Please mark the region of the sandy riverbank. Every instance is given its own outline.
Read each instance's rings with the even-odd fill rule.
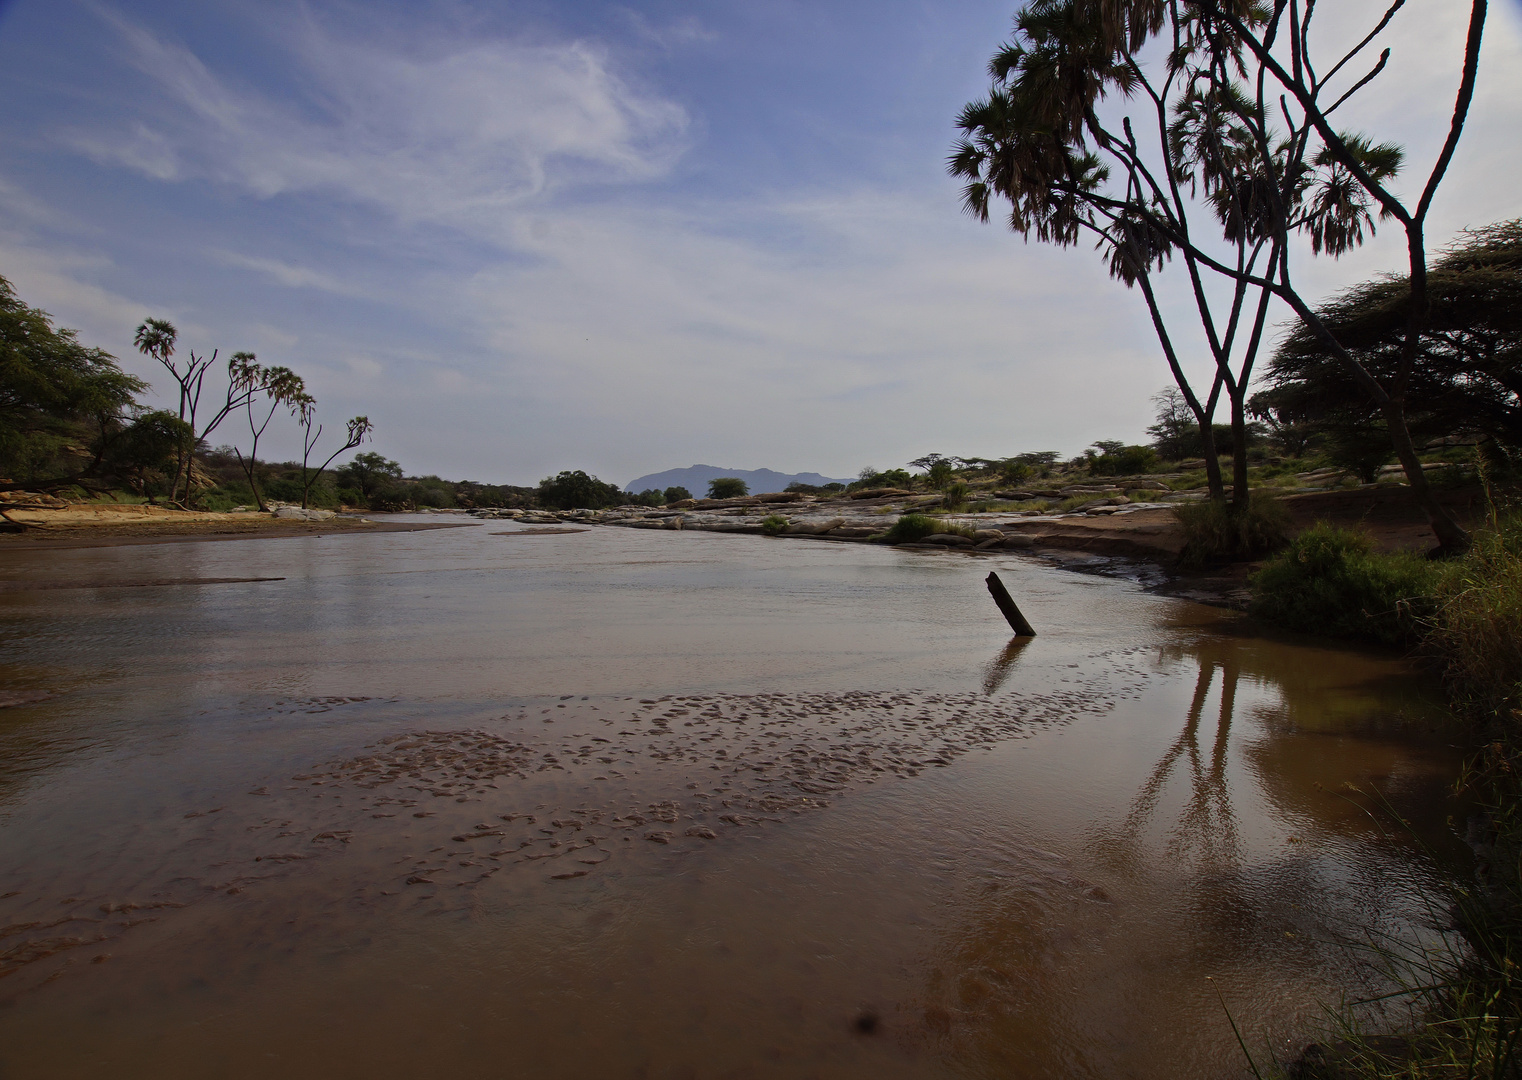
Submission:
[[[288,537],[369,532],[415,531],[459,527],[477,523],[465,521],[427,522],[376,521],[342,515],[323,521],[286,520],[259,513],[235,513],[189,512],[164,507],[130,504],[73,503],[59,508],[9,509],[7,515],[25,531],[0,533],[0,552],[55,548],[66,549],[164,543]]]

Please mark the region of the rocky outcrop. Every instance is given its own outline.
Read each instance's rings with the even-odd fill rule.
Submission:
[[[330,521],[337,517],[336,513],[332,511],[309,508],[283,506],[273,510],[273,516],[278,519],[285,520],[313,522]]]

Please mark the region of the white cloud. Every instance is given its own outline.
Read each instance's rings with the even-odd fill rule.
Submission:
[[[291,264],[274,259],[243,255],[232,251],[217,250],[210,253],[214,258],[225,265],[252,270],[265,276],[286,287],[296,289],[316,289],[350,297],[364,295],[363,290],[332,275],[310,268]]]
[[[311,22],[291,28],[293,49],[308,90],[300,100],[283,100],[220,80],[190,49],[160,39],[116,13],[100,9],[122,37],[133,65],[161,91],[140,116],[117,131],[90,127],[67,131],[61,136],[79,151],[165,181],[204,177],[243,188],[264,199],[291,192],[318,191],[373,205],[405,221],[432,221],[473,228],[489,227],[494,216],[548,189],[581,181],[640,181],[663,175],[681,151],[689,117],[680,106],[636,90],[614,73],[605,52],[584,42],[541,45],[505,40],[415,43],[407,50],[329,37]]]

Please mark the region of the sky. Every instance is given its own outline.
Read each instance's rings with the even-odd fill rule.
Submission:
[[[520,485],[575,467],[620,484],[645,473],[697,463],[851,477],[864,467],[893,468],[927,452],[994,457],[1047,448],[1072,456],[1097,439],[1143,440],[1168,373],[1140,295],[1110,280],[1089,245],[1057,250],[968,218],[945,166],[961,106],[987,93],[986,60],[1010,32],[1012,0],[661,2],[426,0],[343,2],[0,0],[0,271],[21,295],[164,391],[168,378],[132,347],[133,329],[149,315],[176,323],[182,351],[246,350],[303,374],[330,433],[361,412],[376,424],[373,448],[415,473]],[[1472,120],[1430,217],[1434,248],[1464,229],[1522,213],[1522,3],[1492,2]],[[1343,122],[1406,146],[1415,176],[1437,155],[1456,87],[1468,6],[1445,0],[1410,0],[1392,25],[1390,66]],[[1314,297],[1403,265],[1401,233],[1390,229],[1342,261],[1298,257],[1296,275]],[[1376,20],[1386,5],[1342,0],[1318,11],[1319,31],[1333,44]],[[1170,319],[1187,329],[1190,313],[1175,271],[1163,274]],[[300,452],[292,423],[260,443],[276,458]],[[1193,371],[1203,370],[1204,342],[1186,331],[1178,342]],[[231,425],[210,440],[248,443]]]

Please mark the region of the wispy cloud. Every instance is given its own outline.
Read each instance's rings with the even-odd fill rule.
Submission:
[[[304,266],[299,266],[269,258],[250,256],[226,250],[215,250],[210,253],[214,259],[224,265],[252,270],[286,287],[296,289],[316,289],[343,296],[354,297],[365,295],[364,291],[334,275]]]
[[[160,38],[111,9],[100,10],[121,37],[133,64],[160,92],[141,117],[120,128],[75,127],[60,137],[97,160],[112,162],[162,181],[207,177],[266,198],[288,193],[317,191],[373,205],[404,221],[428,220],[472,229],[548,190],[580,183],[635,182],[663,175],[683,149],[689,116],[680,106],[633,88],[613,71],[605,51],[587,42],[532,44],[507,39],[419,43],[411,51],[329,36],[313,22],[292,26],[288,42],[307,91],[294,101],[222,81],[189,48]]]

